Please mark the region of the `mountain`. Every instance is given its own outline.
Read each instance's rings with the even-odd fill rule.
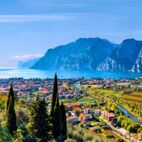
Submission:
[[[132,72],[141,72],[142,70],[142,49],[141,49],[138,56],[136,61],[132,68]]]
[[[141,72],[142,70],[142,41],[138,41],[134,39],[127,39],[123,41],[123,42],[119,44],[115,44],[107,40],[99,38],[81,38],[73,42],[66,45],[59,46],[53,49],[49,49],[43,57],[35,63],[32,67],[33,69],[52,70],[63,70],[84,71],[116,71],[124,71]]]
[[[42,58],[31,67],[35,69],[56,70],[80,70],[78,71],[87,70],[95,70],[100,63],[102,62],[110,55],[117,45],[110,42],[106,40],[98,38],[82,38],[77,40],[74,42],[70,43],[66,45],[59,46],[53,49],[49,49],[43,58]]]
[[[113,51],[109,57],[105,59],[103,63],[102,63],[98,66],[97,70],[104,71],[126,71],[141,72],[142,70],[142,41],[138,41],[134,39],[129,39],[125,40]]]
[[[40,61],[40,58],[33,58],[35,59],[31,59],[26,61],[19,61],[17,65],[19,68],[29,68],[33,66],[39,59]]]

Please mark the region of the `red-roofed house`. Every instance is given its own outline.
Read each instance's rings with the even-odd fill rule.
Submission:
[[[78,124],[79,122],[79,120],[77,116],[70,116],[66,118],[68,119],[67,120],[72,123],[74,124]]]
[[[102,111],[101,113],[104,118],[109,122],[110,122],[116,117],[114,113],[111,113],[107,111]]]

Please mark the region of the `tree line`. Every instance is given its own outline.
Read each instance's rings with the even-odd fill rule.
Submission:
[[[35,142],[47,142],[53,140],[53,139],[58,142],[65,142],[63,141],[67,139],[67,131],[66,112],[65,107],[63,103],[59,101],[58,92],[58,81],[56,73],[55,75],[53,87],[53,91],[51,104],[50,111],[48,110],[49,106],[46,102],[45,99],[42,99],[38,96],[31,106],[31,113],[29,129],[30,130],[30,134]],[[6,108],[6,125],[8,129],[10,134],[14,137],[18,127],[17,124],[17,120],[15,110],[15,98],[16,100],[15,94],[13,89],[13,85],[11,84],[8,94],[8,96]]]

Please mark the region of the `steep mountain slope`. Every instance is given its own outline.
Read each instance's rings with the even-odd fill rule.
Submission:
[[[55,70],[72,70],[77,71],[75,70],[84,71],[96,71],[94,70],[103,71],[126,71],[141,72],[142,70],[142,41],[138,41],[134,39],[128,39],[124,40],[121,44],[116,44],[112,43],[107,40],[99,38],[82,38],[66,45],[59,46],[53,49],[49,49],[45,55],[45,56],[35,63],[32,67],[34,69]]]
[[[142,47],[141,49],[138,56],[136,61],[132,68],[132,72],[141,72],[142,70]]]
[[[124,40],[112,53],[105,61],[98,66],[97,70],[104,71],[133,71],[138,72],[142,71],[142,63],[141,59],[142,45],[142,41],[137,41],[133,39],[126,39],[128,40]]]
[[[74,42],[70,43],[66,45],[60,46],[53,49],[49,49],[43,58],[41,58],[37,63],[36,62],[32,68],[37,69],[57,70],[96,70],[97,66],[102,62],[110,55],[117,45],[110,42],[106,40],[98,38],[81,38]]]

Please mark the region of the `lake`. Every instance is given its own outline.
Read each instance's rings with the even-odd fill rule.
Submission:
[[[113,78],[117,79],[122,78],[136,78],[142,76],[142,73],[125,73],[120,72],[116,73],[112,72],[101,72],[97,71],[91,72],[71,71],[51,71],[39,70],[27,69],[11,68],[0,68],[0,78],[7,78],[18,77],[22,77],[26,79],[33,78],[48,78],[46,77],[50,78],[54,78],[53,77],[55,73],[55,72],[57,73],[59,78],[78,78],[82,77],[89,78]]]

